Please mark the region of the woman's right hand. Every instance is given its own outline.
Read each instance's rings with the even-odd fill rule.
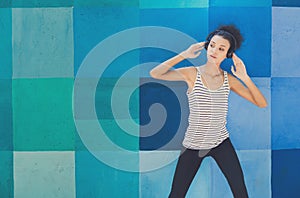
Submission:
[[[188,49],[180,53],[180,55],[184,57],[185,58],[194,58],[198,57],[201,53],[201,50],[204,49],[205,42],[199,42],[201,43],[196,43],[191,45]]]

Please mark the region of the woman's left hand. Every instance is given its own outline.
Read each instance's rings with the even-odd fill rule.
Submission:
[[[233,66],[231,66],[231,70],[233,74],[237,77],[242,80],[248,77],[248,76],[245,65],[244,64],[242,60],[234,53],[233,54],[232,58],[236,69],[235,70]]]

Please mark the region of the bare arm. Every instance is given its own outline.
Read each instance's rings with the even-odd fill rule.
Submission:
[[[236,67],[236,72],[233,67],[231,69],[232,73],[237,77],[242,80],[245,85],[245,86],[237,79],[233,76],[229,74],[229,81],[232,92],[233,91],[242,97],[251,102],[259,107],[263,108],[267,106],[268,105],[266,99],[248,75],[244,64],[242,60],[235,54],[233,56],[233,60]]]
[[[175,56],[160,64],[151,70],[150,73],[151,77],[158,79],[164,80],[177,81],[186,81],[187,75],[187,68],[183,68],[172,70],[170,69],[174,66],[180,62],[187,58],[195,58],[199,56],[204,45],[204,42],[200,42],[202,43],[197,43],[192,45],[186,50],[179,54]]]

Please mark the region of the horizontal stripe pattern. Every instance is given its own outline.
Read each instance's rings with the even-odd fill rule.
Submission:
[[[183,144],[186,148],[195,149],[209,149],[213,148],[217,146],[227,138],[229,137],[229,135],[226,126],[227,121],[228,103],[228,96],[230,91],[227,72],[224,71],[224,80],[223,85],[219,88],[215,90],[209,90],[203,83],[201,77],[201,73],[199,67],[197,67],[197,75],[193,90],[189,93],[187,93],[190,111],[189,118],[189,125],[186,132],[184,137]]]

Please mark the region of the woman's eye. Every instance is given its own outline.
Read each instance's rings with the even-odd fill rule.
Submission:
[[[224,51],[224,49],[223,48],[219,48],[220,51]]]
[[[210,44],[210,47],[213,47],[213,44]]]

